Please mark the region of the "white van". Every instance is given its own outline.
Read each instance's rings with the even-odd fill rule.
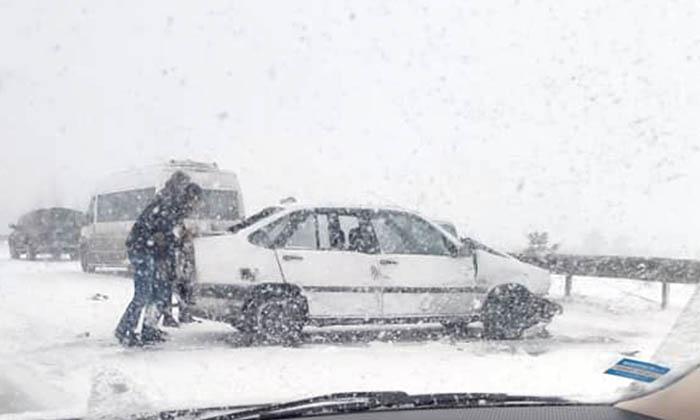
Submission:
[[[134,222],[144,208],[175,171],[184,171],[203,189],[202,203],[186,223],[201,235],[224,231],[227,227],[244,218],[244,208],[239,183],[235,173],[219,169],[216,164],[172,160],[164,164],[156,165],[115,173],[103,180],[92,195],[87,214],[88,224],[81,229],[80,252],[80,260],[83,271],[92,272],[98,267],[121,268],[129,268],[125,244],[126,239]]]

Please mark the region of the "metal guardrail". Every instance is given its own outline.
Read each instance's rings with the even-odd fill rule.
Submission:
[[[524,262],[544,268],[555,274],[565,275],[565,295],[570,295],[573,284],[573,276],[620,278],[643,281],[660,282],[662,286],[661,291],[661,308],[667,308],[671,283],[688,284],[695,284],[700,283],[700,261],[683,259],[632,257],[601,255],[552,254],[542,255],[512,254],[517,258]]]

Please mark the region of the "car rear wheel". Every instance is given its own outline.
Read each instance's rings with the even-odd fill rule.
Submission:
[[[246,317],[248,321],[241,329],[245,332],[253,334],[257,341],[265,344],[280,345],[294,345],[300,343],[304,321],[304,304],[297,299],[276,296],[252,302],[247,309],[248,313]]]
[[[36,260],[36,255],[37,257],[36,251],[32,246],[28,246],[26,254],[27,254],[27,259],[32,261],[35,260]]]
[[[13,245],[10,245],[9,249],[11,258],[14,259],[18,259],[20,258],[20,254],[17,250]]]
[[[484,302],[482,309],[482,315],[481,319],[484,327],[483,338],[494,340],[512,340],[521,338],[524,330],[532,326],[531,294],[524,286],[517,284],[507,284],[498,286],[491,291]]]

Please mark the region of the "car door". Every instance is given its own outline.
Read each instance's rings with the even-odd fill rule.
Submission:
[[[381,252],[375,259],[375,272],[383,287],[382,300],[382,312],[386,317],[401,316],[461,315],[472,311],[476,302],[473,258],[458,252],[457,246],[430,223],[416,215],[399,211],[379,211],[372,215],[372,225],[377,237]]]
[[[344,241],[353,220],[356,224],[360,215],[352,210],[317,209],[290,213],[289,226],[280,236],[275,244],[282,271],[287,282],[301,286],[308,300],[310,316],[318,318],[370,318],[380,316],[381,291],[372,275],[373,255],[348,249]],[[340,220],[348,226],[343,229]]]

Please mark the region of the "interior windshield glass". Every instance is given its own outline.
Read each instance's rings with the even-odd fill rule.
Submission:
[[[237,221],[237,222],[228,228],[228,232],[235,233],[260,221],[274,214],[283,209],[282,207],[268,207],[242,220]]]
[[[624,2],[540,0],[354,0],[46,1],[0,0],[0,339],[0,417],[78,418],[179,417],[196,409],[278,403],[341,392],[488,393],[584,404],[616,402],[664,389],[700,366],[700,3],[641,0]]]

